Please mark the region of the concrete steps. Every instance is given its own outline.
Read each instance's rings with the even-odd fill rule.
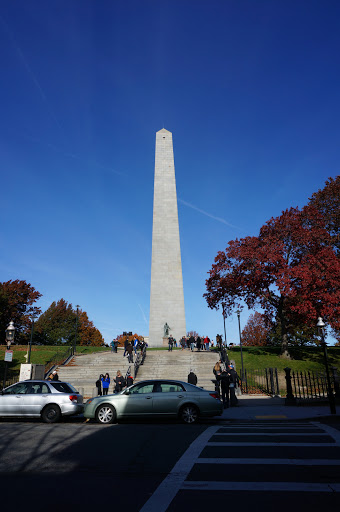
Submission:
[[[215,385],[210,381],[214,378],[213,367],[218,359],[218,354],[208,351],[192,352],[188,349],[169,352],[165,350],[148,350],[144,363],[139,369],[136,381],[151,379],[175,379],[185,381],[191,369],[197,375],[198,381],[197,385],[206,389],[213,390]],[[129,366],[133,375],[134,365],[127,362],[127,357],[123,358],[123,349],[118,349],[118,353],[106,352],[89,355],[77,355],[65,366],[57,367],[59,379],[70,383],[87,398],[97,395],[95,383],[100,374],[110,373],[111,382],[108,393],[113,393],[114,385],[113,381],[118,370],[125,376]]]

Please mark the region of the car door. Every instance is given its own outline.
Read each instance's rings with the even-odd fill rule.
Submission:
[[[41,411],[43,407],[47,402],[50,391],[46,383],[38,382],[31,382],[26,393],[22,398],[22,414],[29,416],[39,416]]]
[[[20,382],[3,390],[3,394],[0,395],[0,416],[21,416],[23,413],[23,399],[26,393],[29,388],[29,384],[25,382]]]
[[[121,416],[148,416],[152,414],[153,410],[153,392],[154,382],[149,382],[143,383],[143,382],[135,385],[129,388],[123,395],[120,395],[116,398],[120,400],[119,408]]]
[[[180,406],[184,399],[187,394],[183,386],[179,383],[168,381],[161,381],[156,383],[153,395],[153,410],[154,414],[167,415],[177,415]]]

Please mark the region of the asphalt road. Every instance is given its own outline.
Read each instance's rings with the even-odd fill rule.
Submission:
[[[0,425],[0,465],[1,501],[3,506],[14,506],[16,510],[30,506],[37,511],[92,510],[96,508],[125,508],[130,512],[196,511],[234,507],[241,511],[256,508],[275,508],[275,512],[291,510],[319,510],[330,506],[339,508],[340,502],[340,432],[338,423],[328,425],[314,422],[244,422],[235,423],[207,422],[192,426],[161,422],[154,423],[140,422],[105,426],[94,423],[83,423],[80,419],[65,421],[59,424],[49,425],[34,421],[1,420]]]

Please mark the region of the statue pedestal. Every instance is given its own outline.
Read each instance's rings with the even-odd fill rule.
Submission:
[[[168,337],[166,336],[164,337],[163,338],[163,346],[166,346],[167,348],[168,344]]]

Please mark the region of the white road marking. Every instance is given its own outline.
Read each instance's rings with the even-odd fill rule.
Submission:
[[[213,435],[218,436],[264,436],[262,435],[269,436],[279,436],[277,435],[286,436],[294,436],[298,435],[309,436],[328,436],[329,438],[329,433],[325,432],[305,433],[306,432],[300,433],[289,433],[282,431],[284,432],[277,433],[279,432],[274,433],[270,432],[261,433],[255,432],[247,432],[249,433],[244,432],[240,433],[236,432],[217,432]]]
[[[340,446],[340,431],[330,426],[325,424],[321,424],[316,422],[313,422],[312,424],[317,427],[326,431],[335,441],[338,446]]]
[[[279,459],[249,458],[199,458],[194,464],[222,464],[243,465],[247,464],[266,465],[293,465],[316,466],[332,466],[332,465],[336,466],[340,465],[340,460],[332,459]]]
[[[326,483],[322,484],[318,483],[307,483],[285,482],[218,482],[197,481],[193,482],[184,482],[182,486],[182,490],[231,491],[272,491],[305,492],[340,492],[340,484],[336,483]]]
[[[206,430],[190,445],[188,449],[178,461],[172,470],[159,486],[149,500],[145,503],[140,512],[165,512],[173,499],[181,488],[182,485],[209,439],[221,427],[217,426],[212,426]]]
[[[259,447],[268,446],[277,446],[275,447],[284,446],[319,447],[330,447],[328,446],[336,447],[338,443],[305,443],[295,442],[297,443],[292,442],[288,443],[282,442],[283,443],[277,442],[208,442],[206,446],[209,447],[216,446],[221,447],[225,446],[232,447],[238,447],[261,446]]]

